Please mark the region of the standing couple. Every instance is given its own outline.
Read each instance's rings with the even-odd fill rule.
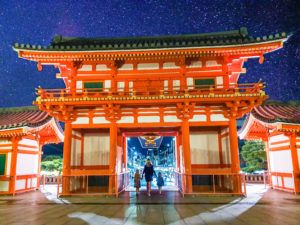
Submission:
[[[142,177],[140,176],[139,171],[137,169],[134,177],[134,186],[136,189],[137,194],[139,193],[139,189],[141,185],[140,182],[140,181],[143,177],[144,173],[145,175],[145,179],[147,183],[147,192],[148,196],[151,196],[151,183],[153,179],[153,175],[155,175],[155,177],[157,177],[157,183],[159,190],[160,194],[161,192],[161,188],[163,185],[163,181],[161,173],[158,174],[158,178],[157,176],[155,172],[152,164],[150,160],[151,159],[147,159],[146,163],[143,170]]]

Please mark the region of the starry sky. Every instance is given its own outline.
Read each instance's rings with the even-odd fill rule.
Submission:
[[[300,99],[300,0],[294,0],[212,0],[112,0],[87,0],[75,1],[29,0],[25,1],[19,0],[0,0],[0,107],[12,107],[30,105],[35,98],[35,88],[39,86],[46,88],[64,88],[63,82],[54,76],[59,71],[51,66],[44,66],[42,72],[37,72],[36,63],[18,58],[11,46],[14,42],[48,45],[54,35],[89,37],[108,37],[172,35],[223,31],[247,27],[250,34],[254,37],[284,32],[293,34],[285,45],[283,49],[266,55],[264,64],[260,65],[257,59],[250,59],[245,65],[247,73],[240,76],[239,83],[256,82],[261,79],[267,83],[266,91],[272,100],[287,101]]]

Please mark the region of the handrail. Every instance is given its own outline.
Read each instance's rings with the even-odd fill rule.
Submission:
[[[243,173],[227,173],[223,172],[217,173],[208,173],[210,172],[204,173],[197,173],[193,174],[187,173],[182,173],[177,171],[173,171],[181,177],[181,188],[179,185],[178,188],[179,190],[183,196],[187,194],[213,194],[231,195],[232,194],[241,194],[245,196],[246,196],[247,192],[246,189],[246,185],[245,174]],[[187,193],[185,189],[186,184],[187,180],[188,177],[192,177],[193,176],[212,176],[212,192],[197,192],[193,191],[192,193]],[[216,190],[215,177],[218,176],[230,176],[233,178],[234,176],[239,177],[239,181],[237,181],[238,183],[241,182],[241,188],[240,192],[224,192],[218,191]]]
[[[158,96],[165,95],[163,96],[183,95],[190,94],[188,95],[206,94],[213,93],[217,94],[236,93],[257,93],[265,87],[262,83],[249,83],[247,84],[230,84],[227,88],[223,85],[191,85],[186,87],[186,89],[182,89],[182,87],[178,86],[173,86],[173,90],[167,89],[157,89],[153,88],[144,90],[132,89],[132,88],[128,91],[126,91],[122,88],[118,88],[115,92],[110,88],[88,88],[90,89],[78,88],[72,91],[69,89],[46,89],[38,88],[36,94],[42,98],[53,98],[84,97],[92,96],[99,97],[129,96]]]

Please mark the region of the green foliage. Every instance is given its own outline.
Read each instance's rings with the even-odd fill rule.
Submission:
[[[41,163],[41,166],[42,170],[47,171],[56,171],[61,172],[62,170],[62,168],[63,160],[61,156],[53,155],[48,155],[50,156],[46,156]]]
[[[259,141],[246,141],[244,146],[242,148],[241,155],[247,166],[241,169],[245,172],[250,172],[250,173],[257,170],[266,170],[267,168],[267,162],[266,157],[265,146],[263,142]]]

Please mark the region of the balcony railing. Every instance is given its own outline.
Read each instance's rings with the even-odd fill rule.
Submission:
[[[37,101],[42,101],[47,99],[51,100],[51,99],[60,101],[85,100],[129,100],[127,99],[136,100],[158,99],[187,98],[203,98],[210,97],[221,98],[241,96],[255,96],[264,95],[264,92],[262,90],[264,87],[263,83],[254,83],[250,84],[233,84],[226,88],[224,85],[199,85],[187,86],[186,90],[178,86],[173,86],[172,90],[168,89],[150,88],[145,88],[145,90],[138,89],[131,89],[128,91],[126,91],[122,88],[120,88],[115,91],[109,88],[99,88],[79,89],[75,89],[71,91],[70,89],[46,89],[38,88],[36,93],[38,96]]]

